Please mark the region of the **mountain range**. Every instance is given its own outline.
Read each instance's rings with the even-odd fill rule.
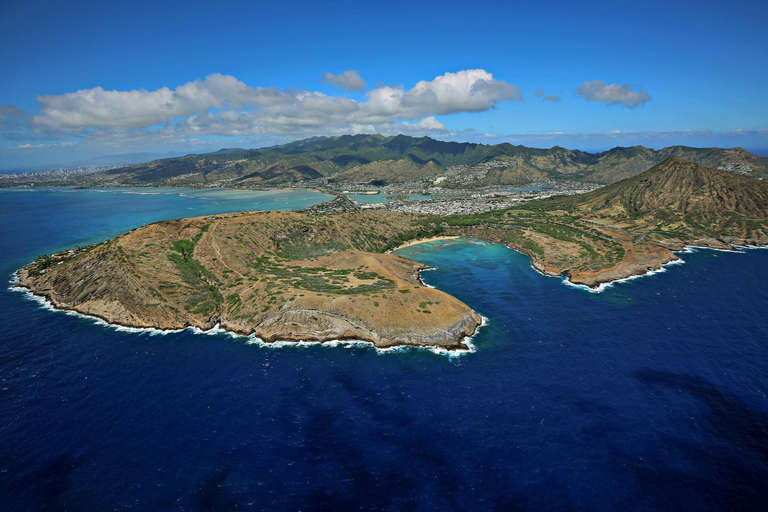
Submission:
[[[211,153],[156,160],[148,163],[117,168],[87,177],[85,185],[96,186],[121,185],[254,187],[320,183],[343,186],[354,183],[381,186],[396,184],[428,187],[436,181],[444,188],[473,188],[495,185],[509,185],[548,180],[571,180],[609,184],[634,176],[671,157],[680,157],[697,164],[763,179],[768,177],[768,158],[755,155],[742,148],[723,149],[674,146],[656,150],[641,146],[619,147],[600,153],[591,153],[558,147],[539,149],[505,143],[493,145],[439,141],[428,137],[365,135],[347,135],[338,137],[317,137],[261,149],[224,149]]]
[[[646,273],[678,259],[674,253],[690,245],[735,250],[735,246],[768,246],[768,183],[672,157],[639,175],[585,194],[524,202],[514,207],[477,214],[445,216],[359,209],[342,213],[244,212],[154,223],[103,243],[38,258],[19,272],[20,286],[51,299],[56,306],[90,314],[125,326],[179,329],[192,325],[206,330],[216,325],[246,335],[254,333],[264,340],[294,340],[367,339],[378,346],[421,344],[460,348],[460,339],[473,332],[481,320],[466,305],[441,292],[423,287],[416,274],[421,265],[384,252],[404,242],[438,235],[473,238],[502,243],[531,257],[533,267],[547,275],[566,276],[571,283],[597,287],[608,282]]]

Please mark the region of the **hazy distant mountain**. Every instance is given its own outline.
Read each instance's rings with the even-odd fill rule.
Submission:
[[[129,153],[110,155],[104,155],[91,158],[86,160],[81,160],[67,165],[73,166],[98,165],[132,165],[144,163],[155,160],[167,158],[183,157],[184,153],[176,152],[159,153],[145,152],[137,152],[135,153]]]
[[[230,186],[255,186],[305,182],[326,178],[332,183],[360,182],[381,185],[421,180],[426,185],[438,177],[446,177],[441,186],[454,187],[469,187],[516,184],[545,179],[566,179],[612,183],[638,174],[672,156],[678,156],[699,164],[762,178],[768,177],[768,158],[754,155],[741,148],[727,149],[677,146],[656,150],[643,147],[618,147],[602,153],[590,153],[562,148],[538,149],[508,144],[488,145],[439,141],[427,137],[417,138],[401,135],[390,137],[375,135],[349,135],[338,137],[317,137],[263,149],[225,149],[212,153],[163,159],[113,170],[92,176],[93,184],[147,184],[189,186],[215,183]]]

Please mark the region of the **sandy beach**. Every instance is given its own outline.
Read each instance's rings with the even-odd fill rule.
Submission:
[[[439,236],[435,237],[413,240],[405,243],[401,245],[394,249],[386,252],[388,253],[400,249],[423,243],[435,241],[447,240],[458,239],[462,237],[456,236]]]

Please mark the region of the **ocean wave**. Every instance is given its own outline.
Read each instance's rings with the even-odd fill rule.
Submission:
[[[597,287],[593,288],[582,284],[576,284],[571,282],[566,278],[562,279],[563,283],[568,286],[585,290],[591,293],[599,293],[612,286],[624,282],[650,276],[666,272],[666,267],[672,265],[683,264],[686,262],[681,258],[664,263],[659,269],[649,271],[642,274],[629,276],[606,283],[602,283]],[[679,251],[672,251],[676,254],[689,254],[697,252],[701,250],[707,250],[732,254],[741,253],[745,250],[754,249],[768,249],[768,246],[748,246],[732,245],[737,251],[703,246],[687,245]]]
[[[745,246],[733,244],[733,248],[734,247],[743,251],[746,250],[750,250],[759,249],[768,250],[768,245],[762,246]]]
[[[418,277],[420,284],[428,288],[435,289],[435,286],[428,284],[422,279],[421,274],[423,272],[434,270],[437,270],[437,267],[433,267],[429,268],[424,268],[419,270],[418,273]]]
[[[691,253],[696,252],[699,250],[708,250],[717,252],[732,253],[730,254],[736,253],[740,253],[744,251],[740,250],[735,250],[723,249],[701,246],[687,245],[683,251],[675,251],[678,252],[686,252]],[[735,248],[740,249],[738,246],[732,246]],[[749,248],[748,246],[744,248]]]
[[[62,313],[66,315],[88,320],[99,326],[109,328],[118,332],[127,332],[137,334],[147,334],[151,336],[172,334],[181,332],[187,329],[160,329],[149,327],[143,328],[127,326],[108,322],[102,318],[68,309],[57,308],[48,298],[36,295],[27,288],[17,287],[13,287],[9,290],[23,292],[26,299],[37,303],[43,309],[48,311]]]
[[[193,326],[181,329],[163,329],[126,326],[109,322],[99,317],[78,312],[73,310],[57,308],[48,298],[36,295],[28,289],[19,287],[11,287],[10,290],[24,293],[26,298],[37,303],[42,309],[88,320],[99,326],[109,328],[118,332],[124,332],[136,334],[147,334],[151,336],[173,334],[186,331],[200,335],[211,335],[228,336],[234,339],[244,339],[247,344],[269,349],[322,347],[351,349],[356,348],[372,348],[380,355],[384,354],[406,352],[412,350],[427,351],[451,359],[478,351],[472,340],[479,330],[488,323],[488,319],[481,315],[482,320],[480,325],[473,336],[467,336],[462,341],[468,348],[464,350],[449,350],[441,347],[404,345],[382,348],[376,347],[371,341],[362,340],[296,341],[285,341],[265,342],[255,335],[246,336],[225,329],[218,323],[208,330],[204,330]],[[11,283],[16,285],[18,278],[15,273]]]
[[[681,258],[678,259],[664,263],[659,269],[654,270],[650,270],[642,274],[633,275],[623,278],[614,280],[606,283],[602,283],[596,287],[590,287],[586,285],[573,283],[566,277],[562,277],[562,282],[566,285],[575,288],[581,289],[593,293],[600,293],[607,289],[624,282],[651,276],[666,272],[667,270],[666,266],[682,264],[686,262]],[[686,252],[684,251],[675,251],[678,252]]]
[[[473,337],[467,336],[462,341],[468,349],[458,350],[450,350],[442,347],[432,346],[400,345],[389,347],[376,347],[371,341],[352,339],[344,340],[312,341],[289,341],[285,340],[270,342],[266,342],[254,335],[247,337],[246,344],[255,345],[261,348],[272,349],[294,348],[298,349],[317,348],[334,348],[353,349],[358,348],[373,349],[379,355],[402,353],[413,351],[424,351],[452,359],[476,352],[477,348],[472,341]],[[487,324],[487,319],[484,316],[481,326]]]

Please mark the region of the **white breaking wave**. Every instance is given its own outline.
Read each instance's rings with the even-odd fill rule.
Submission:
[[[586,285],[573,283],[566,278],[562,278],[562,282],[568,286],[585,290],[591,293],[599,293],[617,284],[654,275],[656,275],[667,271],[666,267],[670,265],[683,264],[686,262],[680,258],[679,259],[664,263],[659,269],[646,271],[646,273],[630,276],[605,283],[602,283],[596,287],[590,287]]]
[[[467,336],[462,341],[468,348],[464,350],[449,350],[441,347],[404,345],[384,348],[378,348],[371,342],[363,340],[331,340],[323,342],[317,341],[285,341],[265,342],[254,335],[246,336],[224,329],[218,323],[208,330],[203,330],[196,327],[189,327],[182,329],[164,329],[131,327],[111,323],[101,318],[72,310],[56,308],[50,300],[44,297],[36,295],[26,288],[12,287],[19,282],[15,272],[10,280],[11,286],[10,290],[24,293],[26,298],[39,304],[43,309],[89,320],[97,325],[109,328],[119,332],[125,332],[137,334],[147,334],[151,336],[172,334],[187,331],[200,335],[219,335],[228,336],[235,339],[245,339],[247,344],[271,349],[288,348],[328,347],[333,348],[373,348],[379,354],[397,353],[412,350],[428,351],[441,356],[446,356],[451,359],[476,352],[476,347],[472,342],[473,336]],[[480,328],[488,323],[487,317],[482,316],[481,324],[475,332],[475,337]]]
[[[476,352],[477,348],[472,341],[475,336],[467,336],[462,340],[468,349],[460,350],[450,350],[435,346],[424,346],[402,345],[382,348],[376,347],[371,341],[352,339],[348,340],[310,341],[282,341],[266,342],[254,335],[250,335],[245,343],[269,349],[294,348],[302,349],[314,347],[351,349],[356,348],[364,348],[373,349],[380,355],[394,353],[404,353],[412,350],[432,352],[437,355],[444,356],[452,359]],[[482,317],[481,327],[487,324],[488,318]]]
[[[620,283],[666,272],[666,267],[671,265],[682,264],[686,262],[681,258],[663,264],[659,269],[649,271],[643,274],[631,276],[606,283],[600,284],[597,288],[592,288],[585,285],[577,284],[571,282],[566,278],[562,279],[563,283],[568,286],[585,290],[591,293],[599,293],[612,286]],[[694,253],[700,250],[707,250],[732,254],[737,253],[741,253],[746,250],[755,249],[768,249],[768,246],[746,246],[732,245],[737,251],[731,250],[691,245],[686,245],[681,251],[672,251],[676,254]]]
[[[460,357],[477,351],[476,347],[472,341],[481,327],[485,326],[489,321],[487,317],[481,315],[481,324],[478,328],[473,336],[466,336],[462,341],[468,348],[464,350],[449,350],[441,347],[431,346],[420,346],[404,345],[382,348],[375,347],[372,342],[364,340],[332,340],[323,342],[315,341],[284,341],[266,342],[254,335],[247,337],[247,343],[264,348],[274,349],[285,348],[308,348],[312,347],[343,348],[347,349],[358,348],[373,348],[379,355],[393,353],[403,353],[412,350],[426,351],[431,352],[437,355],[453,358]]]
[[[421,273],[427,271],[433,270],[437,270],[437,267],[433,267],[429,268],[425,268],[418,271],[418,278],[422,285],[429,288],[435,289],[435,287],[425,282],[424,281],[421,276]]]
[[[109,328],[119,332],[126,332],[138,334],[149,334],[150,336],[171,334],[184,331],[186,329],[169,329],[165,330],[148,327],[144,328],[126,326],[118,324],[111,323],[101,318],[94,316],[67,309],[62,309],[55,307],[51,301],[44,297],[36,295],[26,288],[12,287],[10,291],[18,291],[24,293],[26,299],[37,303],[44,310],[61,313],[71,316],[77,317],[91,321],[95,324],[100,326]],[[17,277],[14,283],[15,285],[18,281]]]

